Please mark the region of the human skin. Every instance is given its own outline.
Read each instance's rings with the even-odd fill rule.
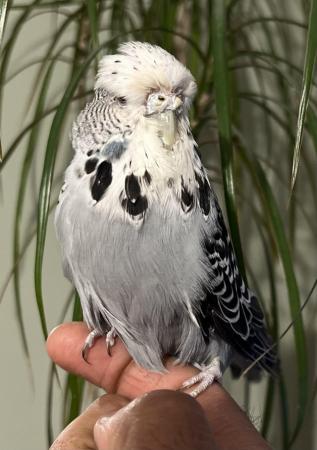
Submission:
[[[98,339],[88,355],[89,364],[82,359],[81,352],[88,330],[84,323],[77,322],[62,325],[52,331],[47,341],[47,351],[53,361],[67,371],[81,376],[90,382],[106,390],[108,394],[92,404],[84,414],[80,416],[62,432],[53,445],[50,450],[85,450],[89,449],[108,450],[148,449],[157,450],[161,448],[187,450],[198,448],[202,450],[270,450],[269,446],[256,430],[244,413],[219,383],[214,383],[195,400],[185,394],[178,392],[167,392],[177,390],[184,381],[199,372],[196,368],[189,366],[175,366],[172,358],[165,360],[165,366],[168,370],[165,374],[151,372],[141,368],[134,363],[121,341],[117,339],[115,346],[111,350],[111,357],[107,354],[104,339]],[[162,438],[168,435],[172,436],[172,429],[176,438],[182,435],[184,443],[173,444],[170,439],[163,448]],[[171,432],[166,434],[166,427],[170,427]],[[152,443],[153,447],[149,447],[147,441]],[[127,442],[126,438],[135,440]],[[147,426],[149,420],[151,426]]]

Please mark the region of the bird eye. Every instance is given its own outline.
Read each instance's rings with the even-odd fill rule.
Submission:
[[[118,97],[118,100],[121,105],[125,105],[127,101],[125,97]]]
[[[159,95],[158,98],[159,101],[164,101],[165,99],[165,97],[161,95]]]

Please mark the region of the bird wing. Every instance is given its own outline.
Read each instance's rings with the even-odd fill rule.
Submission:
[[[206,196],[209,196],[210,208],[210,213],[213,219],[213,225],[210,229],[210,233],[205,235],[203,244],[205,253],[208,259],[211,277],[208,283],[204,287],[204,296],[200,303],[200,312],[197,318],[207,342],[214,332],[232,346],[236,351],[247,359],[253,361],[263,355],[258,364],[269,372],[274,372],[277,364],[277,358],[275,352],[272,348],[272,340],[266,330],[263,313],[256,297],[247,287],[238,269],[232,244],[216,197],[209,185],[207,177],[198,183],[205,191],[200,203],[203,215],[206,211]],[[199,196],[202,197],[202,191]]]

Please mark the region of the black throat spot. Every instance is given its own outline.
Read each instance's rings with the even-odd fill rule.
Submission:
[[[133,201],[131,202],[136,202],[136,200],[140,197],[141,191],[140,185],[137,177],[133,174],[131,174],[125,178],[125,188],[126,194],[129,200]]]
[[[126,211],[126,212],[134,218],[136,218],[139,216],[143,216],[145,213],[148,207],[148,202],[146,197],[144,196],[139,196],[136,201],[133,202],[129,199],[123,199],[122,202],[122,206]]]
[[[85,164],[85,172],[88,174],[92,173],[95,169],[98,162],[98,159],[96,158],[91,158],[87,160]]]
[[[104,194],[106,190],[110,185],[112,181],[112,164],[107,161],[103,161],[103,162],[99,164],[95,178],[93,180],[91,187],[91,195],[94,200],[99,201]]]

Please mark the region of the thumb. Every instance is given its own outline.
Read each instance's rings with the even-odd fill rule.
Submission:
[[[50,450],[81,450],[94,449],[95,445],[93,433],[93,429],[96,422],[100,417],[109,417],[114,414],[128,403],[128,400],[118,395],[105,394],[94,402],[78,417],[64,429],[54,442],[50,448]]]
[[[112,410],[110,414],[105,415],[97,421],[94,427],[94,439],[96,447],[96,450],[116,450],[121,449],[122,443],[126,438],[129,433],[129,427],[135,421],[131,421],[131,417],[130,413],[141,400],[143,398],[138,398],[133,401],[120,408],[116,411]]]
[[[111,416],[107,416],[98,420],[94,428],[94,434],[95,444],[98,450],[120,450],[143,449],[159,450],[163,448],[167,450],[190,450],[195,449],[206,450],[216,449],[213,442],[210,429],[202,408],[196,401],[187,394],[165,390],[152,392],[136,399]]]

